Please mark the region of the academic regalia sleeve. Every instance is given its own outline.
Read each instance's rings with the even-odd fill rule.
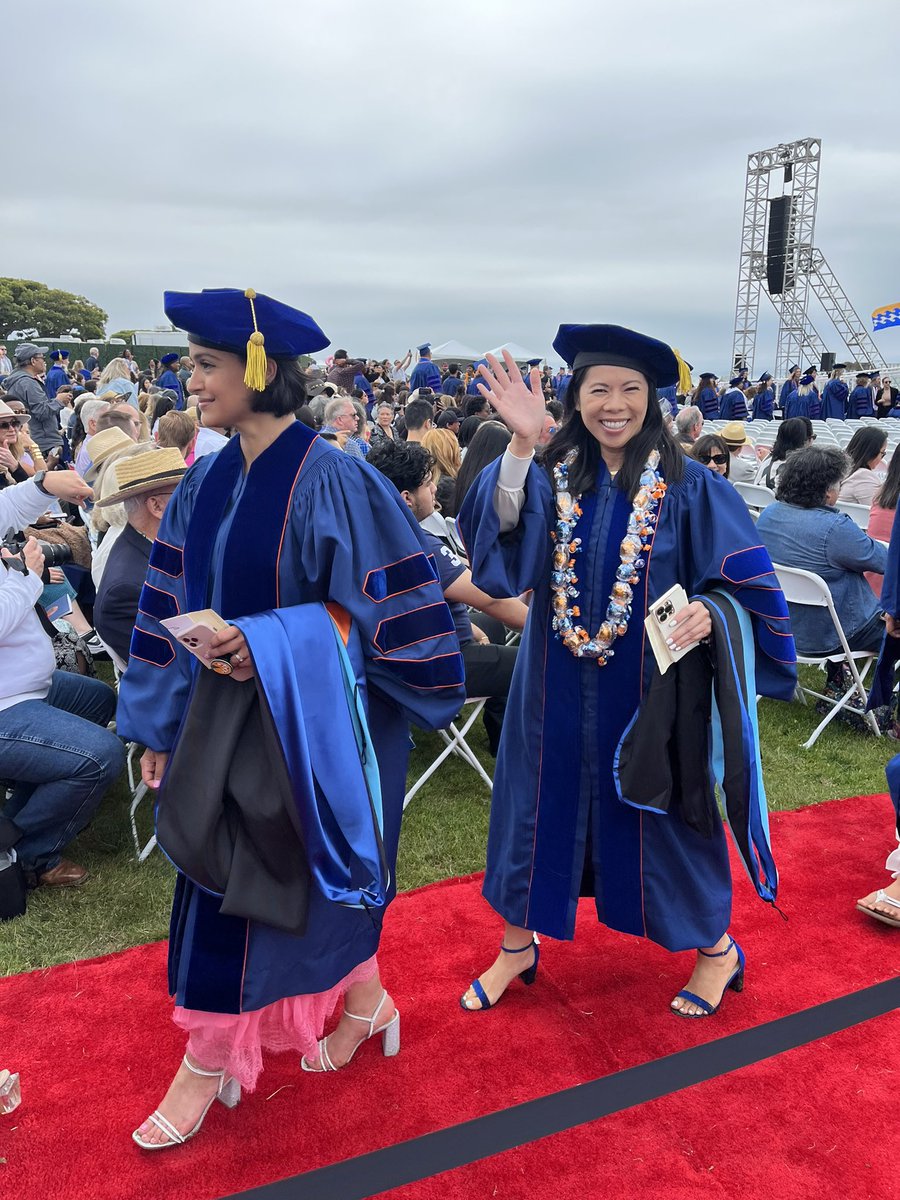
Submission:
[[[151,551],[148,571],[141,595],[126,671],[120,682],[117,715],[117,730],[121,736],[157,751],[171,751],[186,706],[192,677],[192,656],[169,635],[159,620],[187,612],[184,593],[183,550],[187,527],[199,483],[211,460],[211,456],[192,467],[173,493]]]
[[[442,728],[456,715],[464,699],[464,667],[453,620],[422,532],[397,492],[376,470],[336,453],[316,463],[315,474],[297,502],[303,505],[304,520],[296,522],[301,572],[317,591],[346,609],[359,628],[365,658],[367,682],[396,703],[410,720],[425,728]]]
[[[728,590],[751,615],[756,646],[757,685],[761,694],[778,699],[791,700],[796,684],[796,658],[787,605],[767,551],[761,543],[744,501],[727,481],[717,474],[686,460],[684,480],[670,490],[665,502],[676,503],[679,537],[687,540],[685,568],[690,581],[689,594],[698,595],[720,586]]]
[[[554,523],[553,496],[548,476],[543,468],[532,462],[526,479],[524,502],[516,528],[507,533],[500,534],[500,520],[494,505],[494,493],[497,486],[502,460],[498,459],[483,470],[472,484],[458,517],[458,526],[466,546],[474,584],[493,597],[517,596],[536,587],[541,580],[549,575],[551,546],[550,533]]]

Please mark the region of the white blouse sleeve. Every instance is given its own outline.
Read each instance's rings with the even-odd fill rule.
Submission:
[[[518,458],[508,448],[502,457],[500,470],[493,500],[495,510],[499,518],[501,533],[507,533],[516,528],[524,501],[524,491],[525,483],[534,455],[533,451],[527,459]]]

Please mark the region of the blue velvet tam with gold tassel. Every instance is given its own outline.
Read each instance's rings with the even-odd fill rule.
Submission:
[[[293,358],[322,349],[331,341],[309,315],[250,289],[206,289],[199,293],[164,292],[164,311],[171,322],[188,333],[190,340],[210,347],[246,356],[245,384],[252,390],[263,391],[266,385],[267,354],[275,358]]]

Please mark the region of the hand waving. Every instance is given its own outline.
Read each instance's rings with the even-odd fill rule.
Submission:
[[[482,365],[477,369],[488,385],[478,382],[479,392],[488,399],[519,443],[512,449],[530,453],[538,442],[543,426],[546,411],[541,384],[540,369],[534,368],[531,372],[531,391],[526,385],[518,366],[510,353],[504,349],[503,354],[505,366],[493,355],[486,355],[490,369]]]

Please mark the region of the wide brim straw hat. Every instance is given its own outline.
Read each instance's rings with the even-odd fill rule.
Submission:
[[[100,468],[109,455],[126,446],[134,444],[133,440],[119,427],[110,427],[99,432],[91,438],[87,449],[91,459],[91,466],[85,471],[85,480],[91,484],[97,478]]]
[[[115,464],[117,491],[98,502],[97,507],[105,507],[124,501],[129,497],[166,490],[169,485],[177,485],[187,469],[182,455],[175,447],[151,450],[123,459]]]
[[[726,443],[730,447],[738,447],[754,444],[752,440],[747,434],[744,423],[740,421],[733,421],[728,423],[718,431],[719,435]]]

